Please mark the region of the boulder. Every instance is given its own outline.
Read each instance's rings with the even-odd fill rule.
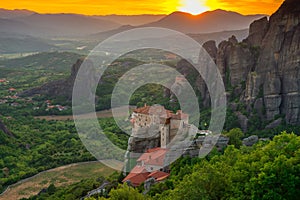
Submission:
[[[259,137],[255,135],[253,135],[249,137],[244,139],[243,139],[242,143],[243,141],[243,145],[248,146],[252,146],[258,142],[259,141]]]
[[[276,120],[269,124],[264,128],[269,129],[273,129],[277,127],[282,124],[282,120],[283,122],[282,118],[280,118]]]

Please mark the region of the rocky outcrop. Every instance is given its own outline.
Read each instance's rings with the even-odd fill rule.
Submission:
[[[275,14],[271,16],[267,25],[266,19],[264,19],[254,22],[250,28],[250,32],[251,34],[246,41],[252,46],[260,44],[260,51],[258,59],[253,72],[248,75],[247,88],[244,98],[248,104],[255,103],[259,95],[261,95],[263,100],[266,111],[266,120],[273,120],[276,115],[285,115],[286,122],[290,124],[300,124],[300,45],[300,3],[296,0],[286,0]],[[259,29],[259,23],[262,28]]]
[[[253,135],[247,138],[243,139],[242,143],[244,144],[242,145],[248,146],[252,146],[258,142],[259,141],[259,137],[255,135]]]
[[[285,116],[286,123],[291,124],[300,124],[300,26],[300,5],[298,0],[286,0],[282,5],[277,12],[272,15],[268,21],[267,17],[254,21],[251,25],[249,31],[249,36],[244,41],[239,43],[234,36],[225,41],[221,42],[216,49],[215,42],[209,41],[202,45],[215,62],[222,75],[226,89],[228,93],[229,106],[234,108],[238,107],[233,101],[234,99],[246,105],[249,115],[254,112],[263,120],[272,121],[277,116]],[[203,80],[200,75],[196,81],[192,82],[200,92],[203,99],[203,106],[209,106],[209,95]],[[187,68],[191,71],[188,63],[180,62],[177,67],[179,69]],[[246,128],[246,118],[239,116],[241,124]],[[230,104],[235,104],[235,106],[231,106]]]
[[[9,130],[8,129],[2,121],[0,119],[0,131],[1,131],[5,134],[10,137],[14,137],[13,133],[9,132],[11,131]]]
[[[217,65],[221,72],[223,76],[225,84],[227,87],[233,87],[237,86],[242,83],[247,75],[253,67],[255,63],[255,56],[253,52],[248,46],[238,43],[235,37],[233,35],[228,41],[224,41],[220,43],[218,50]]]
[[[249,34],[248,38],[245,41],[252,46],[261,46],[263,38],[264,38],[268,30],[269,26],[268,18],[266,17],[264,17],[260,19],[255,21],[250,25]]]
[[[127,150],[128,152],[139,153],[144,153],[147,151],[146,150],[161,146],[160,145],[160,135],[159,128],[157,127],[152,126],[148,128],[141,128],[137,130],[134,130],[133,128],[132,135],[128,141],[128,146]]]
[[[282,124],[282,118],[280,118],[276,120],[271,123],[264,128],[268,129],[273,129],[277,127]]]
[[[18,95],[21,96],[33,96],[38,94],[45,95],[49,97],[64,97],[68,99],[69,100],[71,100],[72,95],[72,91],[75,79],[78,71],[80,67],[83,62],[83,59],[78,59],[76,63],[72,66],[71,71],[71,75],[66,79],[58,80],[51,82],[45,84],[40,87],[34,88],[23,92]]]
[[[185,149],[184,153],[182,154],[185,156],[195,157],[199,156],[200,149],[203,147],[204,149],[206,146],[210,147],[213,143],[214,138],[210,136],[201,136],[199,137],[193,141],[189,148]],[[227,146],[229,142],[229,138],[221,134],[214,146],[216,147],[218,151],[222,151]]]

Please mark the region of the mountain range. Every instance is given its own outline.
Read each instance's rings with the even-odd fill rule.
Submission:
[[[28,10],[24,9],[20,10],[21,9],[9,10],[0,8],[0,18],[5,19],[11,19],[20,17],[24,17],[34,14],[35,12]]]
[[[219,10],[209,11],[205,12],[196,16],[188,13],[180,12],[175,12],[161,19],[161,20],[144,25],[144,26],[149,27],[160,27],[167,28],[179,31],[185,33],[205,33],[225,31],[234,30],[246,29],[253,21],[260,18],[265,15],[242,15],[238,13],[229,11],[222,10],[218,9]]]
[[[174,12],[167,16],[161,15],[148,15],[126,16],[119,15],[97,16],[88,16],[76,14],[41,14],[26,10],[10,10],[0,9],[0,25],[2,32],[15,33],[34,36],[45,37],[57,37],[66,36],[70,37],[83,36],[108,31],[114,31],[125,25],[136,27],[160,27],[173,29],[185,33],[204,33],[225,31],[245,29],[249,26],[252,21],[262,17],[262,15],[252,15],[246,16],[233,12],[221,10],[209,11],[196,16],[182,12]]]

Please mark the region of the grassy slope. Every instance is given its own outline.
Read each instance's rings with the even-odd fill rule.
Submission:
[[[90,163],[74,164],[66,166],[59,167],[38,175],[31,179],[26,180],[24,183],[19,183],[10,188],[10,190],[6,192],[3,196],[0,196],[0,200],[27,198],[31,196],[39,193],[43,188],[47,188],[52,182],[56,186],[66,186],[79,181],[85,179],[93,178],[102,176],[107,177],[115,171],[99,162],[92,162]]]

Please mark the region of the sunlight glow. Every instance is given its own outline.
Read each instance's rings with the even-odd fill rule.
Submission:
[[[107,1],[97,0],[2,0],[0,7],[8,9],[27,9],[42,13],[73,13],[91,15],[105,15],[112,14],[127,15],[150,14],[171,14],[171,13],[179,10],[184,12],[188,12],[194,14],[198,14],[205,11],[210,10],[220,9],[234,11],[243,14],[271,14],[276,11],[284,0],[144,0],[140,1],[136,0],[125,0],[120,3],[120,0],[111,0]]]
[[[178,9],[183,12],[187,12],[192,14],[195,15],[202,13],[209,10],[209,6],[208,8],[205,4],[206,0],[181,0],[181,5]]]

